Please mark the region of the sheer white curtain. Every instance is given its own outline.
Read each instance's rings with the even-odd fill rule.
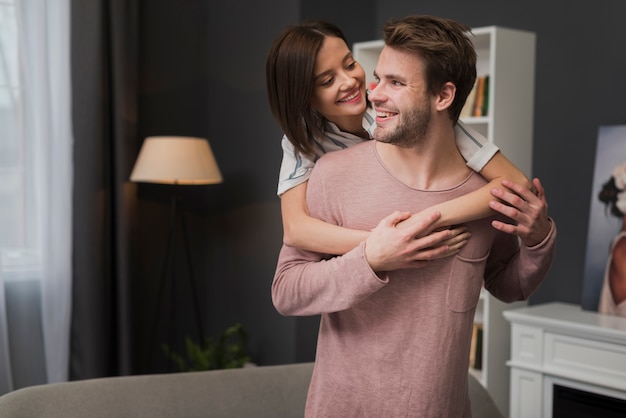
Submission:
[[[69,334],[71,303],[72,146],[70,88],[70,21],[69,0],[0,0],[0,389],[0,393],[32,384],[67,380],[69,355]]]

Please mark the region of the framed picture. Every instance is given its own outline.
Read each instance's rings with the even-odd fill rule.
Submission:
[[[623,298],[622,289],[626,289],[626,275],[619,275],[619,267],[620,258],[613,256],[613,248],[626,247],[626,229],[623,228],[626,211],[626,125],[616,125],[614,126],[601,126],[598,133],[594,173],[591,196],[582,299],[581,308],[611,314],[626,315],[626,302]],[[614,297],[612,290],[617,291]],[[608,306],[611,301],[614,306]],[[626,265],[625,259],[621,264]]]

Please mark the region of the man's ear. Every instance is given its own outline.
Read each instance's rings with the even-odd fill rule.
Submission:
[[[437,98],[436,106],[438,111],[444,111],[451,106],[454,100],[456,92],[456,86],[450,82],[446,82],[442,88]]]

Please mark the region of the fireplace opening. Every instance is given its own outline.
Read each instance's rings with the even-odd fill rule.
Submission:
[[[626,417],[626,400],[619,399],[555,384],[553,386],[553,404],[552,418],[622,418]]]

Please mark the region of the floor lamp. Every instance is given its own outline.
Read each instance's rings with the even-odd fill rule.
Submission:
[[[153,136],[145,139],[130,177],[131,181],[141,183],[150,183],[180,185],[201,185],[222,183],[222,177],[208,141],[203,138],[163,136]],[[176,315],[176,294],[177,226],[180,220],[182,224],[183,252],[186,260],[192,296],[193,307],[200,344],[204,344],[204,331],[202,318],[199,308],[197,287],[193,273],[185,215],[182,205],[182,198],[175,192],[171,198],[171,206],[169,232],[165,252],[162,274],[160,278],[153,336],[155,343],[160,313],[163,304],[164,292],[167,286],[170,292],[170,313],[169,348],[173,349],[173,326]],[[169,267],[171,274],[167,274]]]

